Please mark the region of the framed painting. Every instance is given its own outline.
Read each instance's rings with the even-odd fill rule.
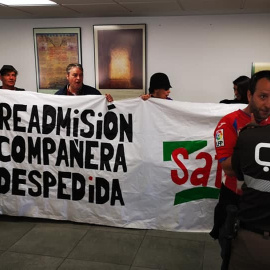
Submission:
[[[257,72],[264,70],[270,70],[270,62],[253,62],[252,65],[251,76]]]
[[[102,94],[109,93],[113,96],[115,100],[138,97],[146,92],[146,25],[143,24],[129,25],[94,25],[95,70],[95,75],[96,87]]]
[[[53,94],[59,89],[65,86],[66,82],[66,67],[71,63],[81,63],[81,28],[33,28],[34,40],[34,44],[36,68],[37,90],[39,92]]]

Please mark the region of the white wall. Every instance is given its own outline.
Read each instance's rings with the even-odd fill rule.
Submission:
[[[233,98],[232,81],[240,75],[250,76],[252,62],[270,62],[270,37],[269,33],[270,21],[270,15],[225,15],[223,16],[195,16],[173,17],[164,17],[110,18],[53,19],[31,20],[0,20],[0,34],[1,38],[0,47],[0,67],[4,64],[13,64],[19,72],[16,85],[30,91],[36,91],[36,80],[33,35],[33,28],[46,27],[81,27],[82,33],[82,54],[85,73],[84,83],[95,86],[94,65],[93,24],[122,24],[143,23],[147,24],[147,85],[149,85],[149,79],[152,74],[159,71],[167,73],[171,81],[171,96],[174,100],[197,102],[217,102],[225,98]]]

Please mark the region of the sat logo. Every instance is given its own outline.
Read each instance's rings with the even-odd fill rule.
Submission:
[[[266,172],[268,172],[269,171],[270,163],[269,161],[264,161],[260,159],[260,152],[262,148],[266,148],[270,149],[270,144],[268,143],[260,143],[256,146],[255,151],[255,161],[256,161],[258,165],[264,166],[263,170]]]

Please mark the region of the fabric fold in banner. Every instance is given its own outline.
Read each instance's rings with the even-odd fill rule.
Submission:
[[[108,105],[104,96],[58,96],[29,92],[19,92],[15,94],[11,91],[4,90],[0,91],[0,214],[57,219],[129,228],[154,229],[177,231],[208,231],[212,226],[214,208],[223,176],[215,156],[213,131],[221,116],[244,106],[240,103],[231,105],[194,103],[151,99],[145,102],[140,98],[117,101]]]

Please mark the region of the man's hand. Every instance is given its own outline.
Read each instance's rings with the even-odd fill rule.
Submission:
[[[257,124],[253,113],[249,114],[251,115],[251,120],[249,124],[247,124],[247,126],[252,128],[256,126],[259,126],[258,122]]]
[[[241,128],[240,132],[241,131],[245,129],[248,129],[256,127],[260,126],[259,125],[258,122],[257,124],[253,113],[250,114],[251,118],[251,121],[242,128]]]
[[[152,96],[149,94],[144,94],[146,95],[141,95],[141,97],[143,100],[147,100]]]
[[[113,101],[113,97],[109,94],[105,94],[105,96],[108,102],[112,102]]]
[[[256,121],[253,113],[250,114],[251,118],[250,124],[256,124]]]

